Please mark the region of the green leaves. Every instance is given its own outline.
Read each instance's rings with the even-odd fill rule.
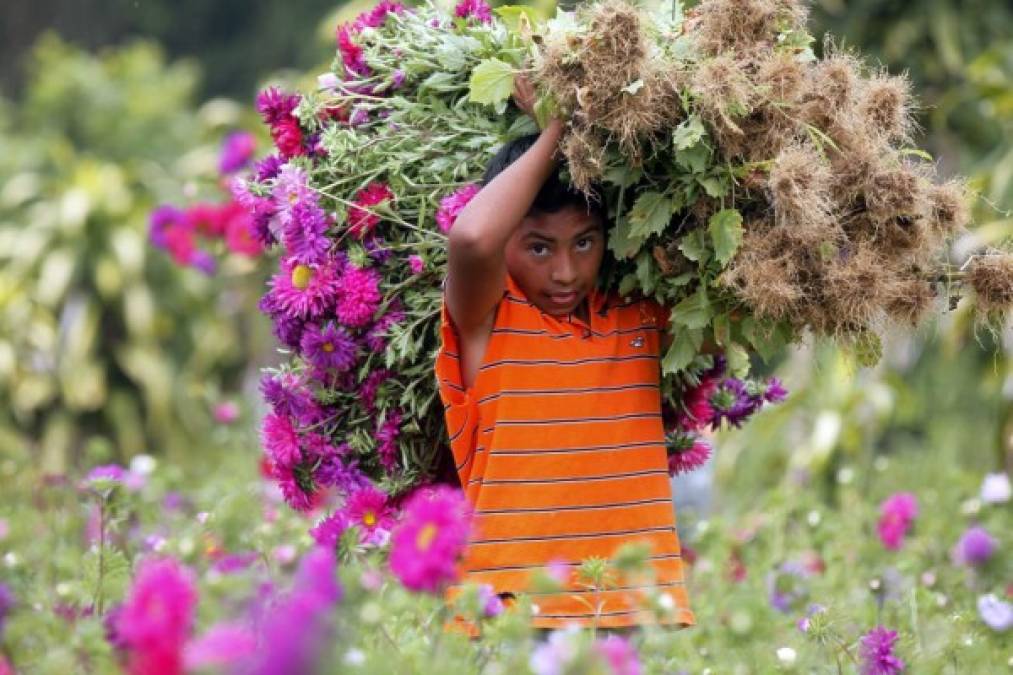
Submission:
[[[695,294],[684,299],[675,306],[672,311],[671,321],[673,326],[680,326],[691,329],[701,329],[708,325],[712,317],[711,306],[705,285],[701,284]]]
[[[673,145],[676,151],[686,150],[695,145],[702,140],[706,133],[705,127],[700,119],[697,115],[692,115],[678,125],[673,132]]]
[[[724,209],[710,216],[708,224],[708,229],[714,248],[716,260],[723,266],[727,264],[741,244],[743,232],[741,215],[736,209]]]
[[[702,329],[689,330],[680,328],[675,328],[675,338],[661,362],[663,375],[672,374],[684,369],[693,361],[703,341],[703,333]],[[673,311],[673,322],[675,316]]]
[[[629,217],[631,228],[631,236],[646,239],[652,235],[660,234],[664,229],[671,219],[672,207],[672,201],[661,193],[651,191],[640,194],[630,211]]]
[[[495,105],[507,101],[512,94],[514,83],[514,68],[510,64],[495,58],[483,60],[472,72],[469,84],[469,101],[477,103]]]

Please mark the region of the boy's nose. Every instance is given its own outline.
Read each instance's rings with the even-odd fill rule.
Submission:
[[[552,281],[560,286],[570,287],[576,279],[576,265],[570,260],[568,256],[563,256],[554,267],[551,275]]]

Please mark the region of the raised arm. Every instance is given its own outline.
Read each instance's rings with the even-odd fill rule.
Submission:
[[[486,325],[503,292],[506,269],[504,250],[508,241],[530,208],[539,190],[556,166],[555,152],[562,130],[561,121],[552,119],[534,144],[519,158],[481,189],[459,214],[449,234],[448,265],[446,284],[447,308],[457,328],[464,334],[474,333]]]

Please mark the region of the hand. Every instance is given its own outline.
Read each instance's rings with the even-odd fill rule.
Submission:
[[[534,119],[535,118],[534,107],[537,97],[534,87],[525,74],[519,74],[515,76],[514,85],[513,100],[519,109]]]

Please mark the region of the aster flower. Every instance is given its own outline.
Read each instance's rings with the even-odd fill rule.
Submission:
[[[996,632],[1004,632],[1013,628],[1013,604],[999,598],[995,594],[989,593],[978,597],[977,602],[978,613],[983,622]]]
[[[271,127],[270,132],[273,140],[281,156],[286,159],[306,154],[302,130],[296,118],[291,117],[277,123]]]
[[[299,426],[311,426],[323,420],[323,412],[316,403],[304,380],[298,375],[291,373],[283,373],[276,375],[265,375],[262,379],[260,385],[261,392],[276,414],[289,416],[296,420]]]
[[[897,639],[897,633],[882,626],[877,626],[864,635],[860,640],[861,671],[862,675],[892,675],[903,671],[905,667],[904,662],[893,654],[894,644]]]
[[[331,222],[315,201],[306,200],[294,203],[288,211],[288,222],[284,225],[282,241],[288,255],[298,263],[309,265],[318,264],[325,260],[330,244],[325,234]]]
[[[275,233],[276,207],[273,199],[254,195],[244,181],[237,177],[227,182],[228,188],[233,197],[249,214],[251,221],[251,229],[254,236],[261,245],[265,247],[272,246],[276,241]]]
[[[811,603],[807,608],[805,616],[798,620],[797,625],[800,632],[808,632],[810,625],[812,616],[826,611],[826,607],[817,603]]]
[[[256,143],[252,134],[244,131],[236,131],[226,136],[223,142],[219,158],[219,171],[224,174],[230,174],[239,171],[247,166],[255,150]]]
[[[478,594],[479,604],[482,614],[486,618],[491,618],[500,615],[504,610],[504,605],[502,599],[490,584],[481,584],[478,589]]]
[[[351,368],[356,362],[357,345],[345,329],[336,327],[332,322],[328,322],[324,327],[309,327],[303,334],[301,340],[301,347],[303,355],[316,368],[322,371],[333,371],[342,372]]]
[[[707,441],[694,435],[676,431],[666,436],[666,444],[668,451],[668,465],[669,475],[677,475],[695,470],[705,464],[711,455],[712,449]]]
[[[274,178],[278,176],[284,164],[284,160],[277,154],[271,154],[254,163],[254,178],[259,182],[263,182]]]
[[[15,596],[5,584],[0,583],[0,639],[2,637],[6,620],[15,604]]]
[[[346,74],[353,75],[364,76],[368,74],[368,68],[365,62],[362,48],[355,43],[353,39],[354,29],[352,25],[344,24],[338,27],[336,34],[336,40],[338,48]]]
[[[717,389],[719,382],[716,378],[704,377],[697,386],[690,389],[683,395],[682,406],[684,411],[677,416],[677,422],[682,431],[698,431],[710,425],[715,414],[710,402],[710,398]]]
[[[956,545],[952,555],[956,563],[968,566],[979,566],[985,564],[994,554],[997,544],[996,540],[981,526],[972,526],[965,531]]]
[[[289,416],[272,413],[265,416],[262,425],[262,442],[271,460],[277,465],[291,467],[300,462],[302,458],[298,436]]]
[[[386,184],[378,182],[374,182],[357,192],[353,200],[353,204],[349,211],[347,220],[350,233],[360,238],[372,232],[373,228],[379,223],[380,217],[367,209],[392,200],[394,196]]]
[[[483,0],[462,0],[455,6],[454,15],[459,18],[468,19],[475,19],[482,23],[490,23],[492,19],[491,7]]]
[[[774,377],[767,380],[766,388],[763,394],[764,401],[771,403],[777,403],[782,401],[786,398],[788,393],[778,378]]]
[[[355,20],[354,25],[357,31],[367,27],[375,28],[382,26],[385,22],[389,14],[400,14],[406,11],[406,7],[402,3],[391,0],[380,0],[380,2],[371,9],[360,14]]]
[[[192,627],[197,599],[195,582],[191,572],[171,558],[159,559],[143,560],[128,595],[117,616],[116,631],[128,654],[128,672],[138,675],[182,673],[182,651]]]
[[[365,247],[369,254],[370,258],[379,264],[383,264],[394,255],[393,251],[385,245],[385,241],[374,233],[373,235],[366,237],[363,241]]]
[[[350,524],[360,528],[360,542],[368,544],[378,545],[381,539],[385,539],[394,524],[394,514],[390,507],[387,494],[369,485],[351,494],[346,501],[344,511]]]
[[[396,468],[399,455],[397,439],[400,432],[401,414],[398,410],[388,412],[385,420],[381,423],[376,435],[378,443],[378,453],[381,466],[389,473],[393,473]]]
[[[903,545],[904,539],[918,513],[917,498],[912,493],[904,492],[892,495],[880,505],[880,518],[877,524],[877,531],[884,546],[891,550],[899,550]]]
[[[468,204],[480,190],[480,186],[476,184],[471,184],[460,188],[452,194],[442,199],[436,214],[436,220],[441,231],[445,233],[449,232],[461,210]]]
[[[336,312],[339,320],[343,325],[351,327],[360,327],[369,322],[382,298],[379,289],[380,278],[376,271],[368,268],[360,268],[350,264],[346,268],[335,288],[337,295],[337,305]]]
[[[367,332],[365,337],[365,341],[369,349],[375,352],[382,352],[386,346],[386,337],[391,327],[400,323],[405,320],[405,313],[400,309],[392,309],[378,319]],[[395,301],[390,307],[400,307],[399,301]]]
[[[224,233],[225,221],[219,207],[210,203],[200,202],[190,206],[183,211],[182,217],[188,228],[206,237],[219,237]]]
[[[611,635],[603,640],[597,640],[594,645],[594,650],[610,666],[612,675],[640,675],[642,670],[636,650],[630,642],[618,635]]]
[[[419,275],[425,270],[425,263],[421,256],[417,255],[410,255],[408,261],[412,274]]]
[[[355,107],[350,116],[348,122],[350,126],[360,126],[369,122],[369,112],[366,108],[360,107]]]
[[[445,486],[439,486],[430,490],[416,491],[406,505],[403,521],[393,533],[391,541],[390,564],[392,570],[404,586],[412,590],[438,593],[449,583],[456,581],[457,575],[455,563],[462,553],[468,539],[470,524],[470,509],[462,491]]]
[[[273,86],[259,93],[256,99],[256,108],[267,125],[274,125],[291,117],[293,112],[300,102],[300,96],[296,94],[286,94]]]
[[[337,265],[333,257],[322,264],[312,266],[300,263],[287,257],[281,261],[280,273],[274,276],[270,282],[270,302],[272,307],[288,316],[303,319],[317,319],[333,306],[335,296],[342,292],[355,298],[364,297],[369,299],[371,290],[376,294],[378,303],[378,279],[370,286],[363,282],[364,290],[355,295],[358,286],[339,278]],[[361,304],[351,303],[352,309],[361,309]],[[353,277],[351,281],[359,280],[359,277]]]
[[[221,212],[224,221],[226,246],[231,252],[250,257],[257,257],[263,250],[264,244],[253,217],[244,207],[236,202],[230,202],[222,206]]]
[[[344,511],[338,511],[323,519],[310,530],[310,534],[319,546],[334,547],[337,545],[344,533],[352,524],[352,523]]]
[[[360,398],[365,409],[370,412],[374,411],[377,392],[382,383],[393,376],[393,372],[385,368],[380,368],[369,373],[363,382],[360,389]]]

